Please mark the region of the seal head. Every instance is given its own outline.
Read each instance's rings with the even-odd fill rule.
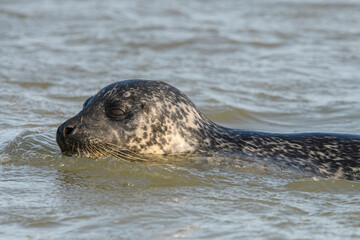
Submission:
[[[68,120],[59,127],[57,133],[57,142],[63,152],[69,154],[77,154],[92,157],[100,156],[103,149],[112,149],[144,153],[159,154],[193,152],[206,142],[206,126],[210,123],[198,110],[188,97],[177,89],[163,82],[142,80],[128,80],[112,84],[102,89],[95,95],[86,100],[82,110],[75,116]]]

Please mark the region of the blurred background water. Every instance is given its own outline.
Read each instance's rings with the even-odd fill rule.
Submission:
[[[360,133],[359,67],[360,63],[360,2],[353,0],[304,0],[208,1],[204,0],[184,1],[149,1],[47,0],[41,1],[1,0],[0,6],[0,239],[172,239],[176,238],[209,239],[358,239],[360,235],[360,184],[356,182],[301,177],[290,173],[238,164],[236,158],[198,164],[191,160],[151,165],[119,161],[109,158],[93,160],[84,158],[62,157],[55,141],[56,127],[80,110],[85,99],[106,85],[119,80],[137,78],[162,80],[175,86],[187,94],[207,117],[227,127],[280,132],[312,131]]]

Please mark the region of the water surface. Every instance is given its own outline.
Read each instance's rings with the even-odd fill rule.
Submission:
[[[120,161],[110,158],[93,159],[62,157],[55,141],[56,127],[80,110],[85,99],[106,85],[119,80],[137,78],[162,80],[175,86],[187,94],[207,117],[222,125],[235,128],[282,132],[310,131],[360,133],[359,67],[360,63],[360,2],[347,0],[241,1],[123,1],[20,1],[5,0],[0,3],[0,149],[0,239],[172,239],[176,238],[207,239],[358,239],[360,235],[360,183],[342,180],[311,178],[268,166],[256,166],[237,158],[211,159],[181,159],[153,164]]]

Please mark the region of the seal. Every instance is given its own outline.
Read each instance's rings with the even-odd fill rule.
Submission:
[[[61,150],[64,154],[77,155],[94,158],[104,155],[110,155],[122,158],[141,159],[142,155],[150,154],[190,153],[209,154],[235,154],[255,160],[267,161],[296,171],[305,172],[315,176],[356,180],[360,180],[360,135],[333,133],[274,133],[224,128],[204,116],[184,93],[164,82],[147,80],[127,80],[114,83],[102,89],[95,95],[86,100],[81,111],[75,116],[66,121],[58,128],[56,139]]]

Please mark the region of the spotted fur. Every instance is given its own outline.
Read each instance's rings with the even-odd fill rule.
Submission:
[[[71,154],[77,153],[91,157],[96,157],[102,154],[116,151],[121,152],[125,151],[136,154],[201,153],[236,154],[252,159],[267,161],[297,171],[309,173],[316,176],[360,180],[360,136],[348,134],[316,133],[306,133],[284,134],[229,129],[218,125],[203,116],[187,96],[175,88],[165,83],[157,81],[135,80],[128,80],[115,83],[106,87],[85,102],[83,110],[60,126],[57,133],[57,141],[62,151]],[[124,113],[120,120],[108,114],[109,109],[121,109]],[[88,146],[103,146],[98,149],[105,149],[103,145],[111,145],[110,150],[101,152],[90,151]]]

